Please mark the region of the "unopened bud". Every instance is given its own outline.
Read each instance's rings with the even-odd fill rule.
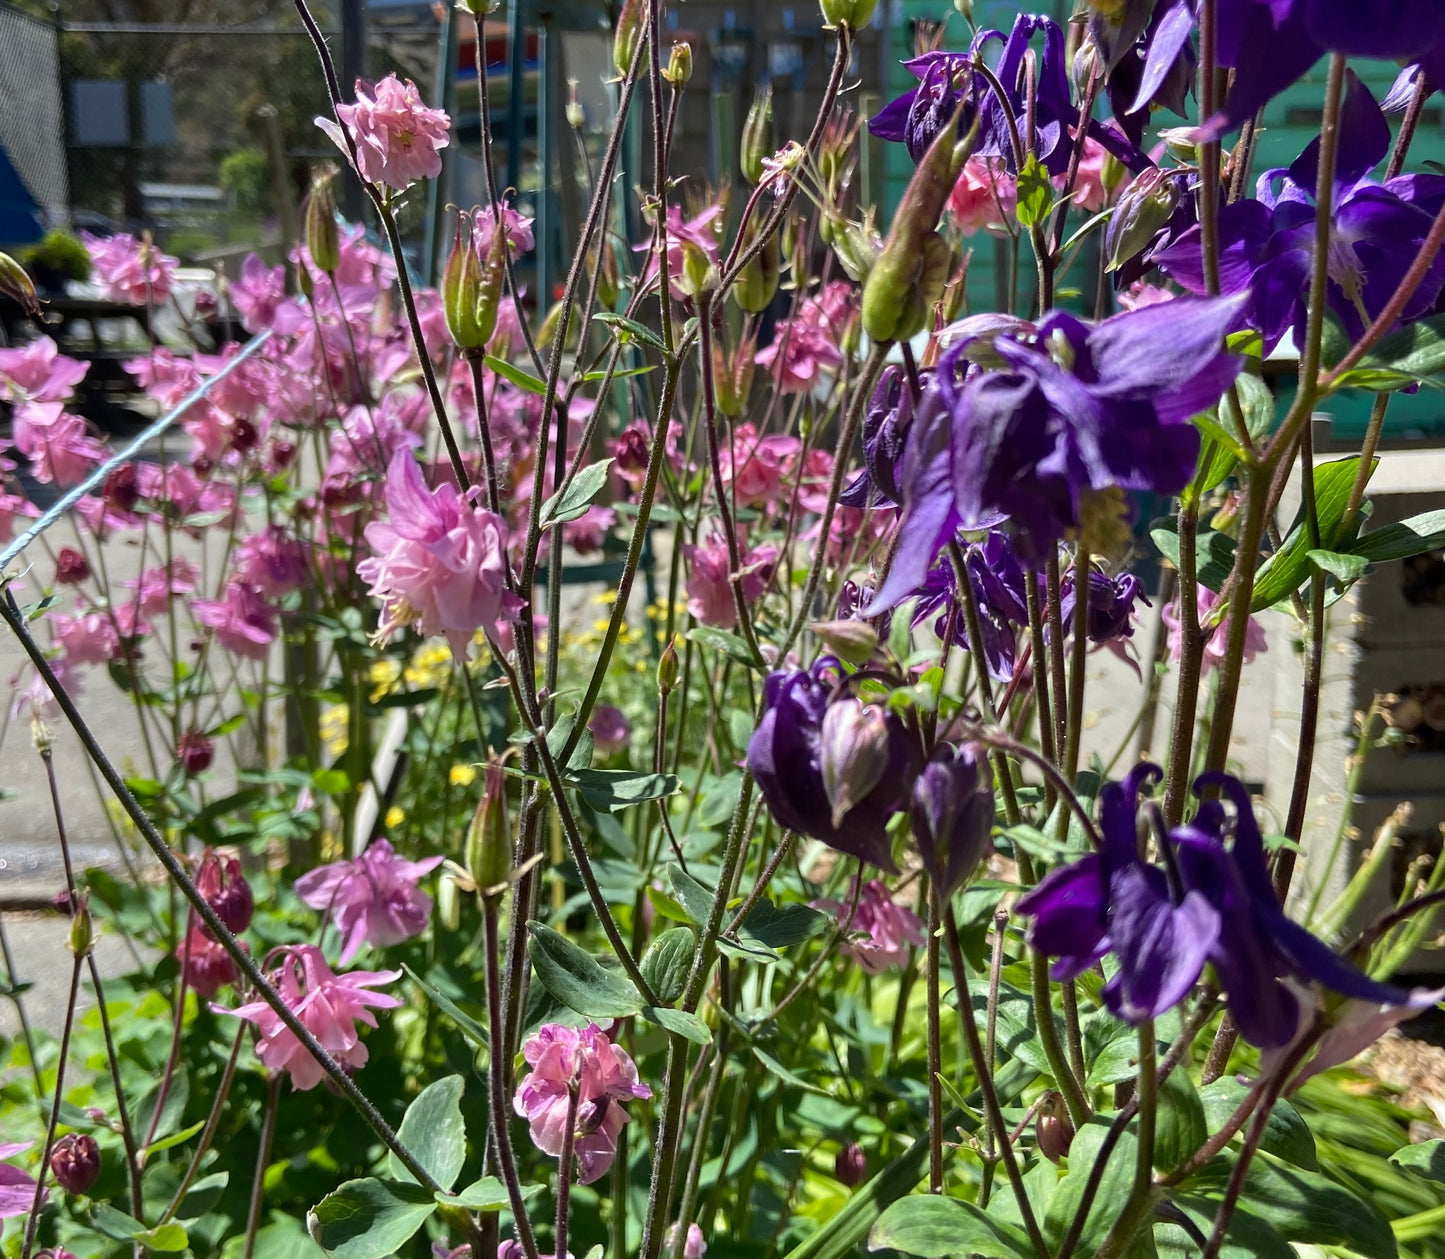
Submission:
[[[485,791],[469,828],[466,844],[467,871],[483,896],[497,895],[506,885],[513,866],[513,856],[506,807],[505,774],[500,760],[492,760],[487,765]]]
[[[51,1152],[50,1168],[58,1184],[68,1193],[85,1194],[94,1186],[101,1169],[101,1154],[96,1140],[87,1134],[72,1133],[60,1138]]]
[[[1053,1098],[1043,1104],[1036,1121],[1035,1128],[1036,1141],[1040,1153],[1051,1162],[1057,1163],[1068,1155],[1075,1134],[1073,1126],[1059,1099]]]
[[[868,795],[882,778],[890,758],[890,739],[886,716],[882,709],[853,698],[844,698],[830,705],[824,715],[821,726],[820,753],[824,789],[830,805],[832,826],[837,828],[851,808]]]
[[[500,6],[500,0],[456,0],[455,7],[458,11],[469,15],[478,20],[490,15],[498,10]]]
[[[1139,254],[1169,220],[1179,202],[1180,192],[1178,182],[1171,171],[1159,168],[1152,168],[1141,173],[1121,193],[1106,230],[1105,245],[1108,272],[1116,270]]]
[[[461,918],[461,906],[457,879],[448,870],[443,869],[437,881],[437,912],[439,920],[448,931],[459,930]]]
[[[667,695],[678,686],[680,669],[677,651],[673,642],[669,641],[664,648],[660,656],[657,668],[657,686],[660,694]]]
[[[565,107],[565,115],[568,125],[579,132],[583,127],[585,122],[585,113],[578,95],[579,82],[575,79],[568,79],[569,94],[567,103]]]
[[[0,293],[14,300],[30,315],[39,315],[40,306],[34,284],[30,276],[23,266],[8,253],[0,252]]]
[[[482,264],[475,247],[471,216],[460,214],[458,220],[453,245],[443,272],[441,290],[443,310],[448,332],[457,348],[464,352],[481,351],[485,346],[493,329],[484,329],[478,319],[482,282]],[[505,236],[503,232],[494,231],[493,236]]]
[[[718,287],[719,278],[716,265],[703,248],[684,238],[680,241],[682,256],[682,269],[677,286],[689,297],[696,299]]]
[[[340,263],[339,234],[336,219],[337,212],[333,189],[333,172],[327,171],[317,175],[313,180],[305,208],[305,242],[313,264],[325,274],[334,274]]]
[[[815,623],[810,628],[829,651],[840,659],[855,666],[861,666],[871,659],[878,646],[878,633],[866,621],[849,619]]]
[[[780,254],[777,232],[770,232],[757,252],[740,271],[733,290],[733,296],[742,310],[749,313],[761,313],[771,302],[778,289],[780,277]],[[756,214],[749,222],[745,243],[745,248],[752,245],[763,225]]]
[[[1182,165],[1191,166],[1196,165],[1199,157],[1195,129],[1191,127],[1174,127],[1160,130],[1159,136],[1164,142],[1169,155]]]
[[[910,822],[923,867],[941,895],[948,897],[972,875],[987,847],[995,816],[991,769],[980,749],[969,746],[959,748],[940,742],[913,784],[909,809]]]
[[[865,28],[871,20],[876,8],[877,0],[820,0],[820,7],[826,26],[834,28],[845,26],[853,32]]]
[[[93,922],[88,906],[88,895],[81,895],[75,903],[72,916],[67,946],[75,958],[80,959],[88,957],[94,945],[94,929]]]
[[[618,19],[614,35],[613,62],[619,75],[625,76],[629,71],[643,31],[644,0],[624,0]]]
[[[876,223],[876,208],[870,206],[862,221],[846,221],[840,231],[835,232],[832,243],[834,251],[847,275],[856,282],[865,282],[877,261],[883,242]]]
[[[234,933],[241,933],[249,925],[254,913],[254,896],[243,874],[239,861],[234,857],[207,853],[198,870],[196,877],[196,888],[226,928]]]
[[[851,1189],[861,1183],[867,1177],[867,1157],[861,1146],[855,1142],[849,1142],[841,1147],[835,1158],[834,1174],[836,1181]]]
[[[1079,97],[1085,96],[1094,77],[1101,70],[1101,61],[1098,48],[1091,35],[1086,35],[1074,56],[1071,67],[1074,88]]]
[[[65,545],[57,555],[55,580],[59,584],[78,584],[88,580],[91,575],[91,569],[84,555],[74,548]]]
[[[746,408],[755,369],[756,336],[753,331],[743,336],[735,350],[729,355],[720,342],[713,345],[716,402],[719,412],[729,418],[738,418]]]
[[[692,52],[690,44],[685,41],[676,41],[672,46],[668,64],[662,75],[675,89],[680,89],[688,83],[692,74]]]
[[[178,741],[177,752],[177,759],[188,777],[194,777],[209,768],[213,760],[214,750],[212,742],[202,731],[191,729],[183,733]]]
[[[755,95],[746,117],[740,141],[739,159],[741,172],[747,183],[755,185],[761,182],[765,171],[763,161],[774,153],[772,141],[773,117],[771,84]]]

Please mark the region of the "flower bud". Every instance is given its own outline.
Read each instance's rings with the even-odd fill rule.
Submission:
[[[75,905],[72,917],[67,946],[76,959],[88,957],[94,945],[94,932],[93,921],[88,908],[88,895],[82,894]]]
[[[855,32],[866,27],[871,20],[876,8],[877,0],[820,0],[820,7],[825,25],[832,28],[844,26]]]
[[[575,130],[581,131],[585,122],[585,113],[578,95],[579,80],[569,78],[568,83],[569,93],[565,111],[566,122]]]
[[[1071,66],[1073,86],[1080,99],[1086,95],[1089,85],[1102,68],[1099,50],[1091,35],[1086,35],[1075,54]]]
[[[876,208],[870,206],[862,221],[846,221],[834,235],[832,242],[834,252],[847,275],[856,282],[865,282],[877,261],[883,242],[876,223]]]
[[[682,266],[681,275],[678,279],[678,286],[688,297],[696,299],[718,287],[719,278],[716,265],[702,248],[690,240],[681,239]]]
[[[878,633],[866,621],[849,619],[814,623],[810,628],[829,651],[840,659],[855,666],[861,666],[871,659],[878,646]]]
[[[444,868],[439,876],[437,884],[437,909],[438,919],[447,930],[454,931],[459,930],[461,919],[461,907],[458,882],[449,869]]]
[[[212,742],[202,731],[191,729],[181,735],[177,748],[177,759],[188,777],[193,777],[205,771],[212,764],[214,751]]]
[[[485,790],[468,831],[465,853],[468,872],[483,896],[495,895],[505,888],[513,867],[513,856],[506,807],[505,778],[501,760],[492,760],[487,765]]]
[[[1159,136],[1164,142],[1168,153],[1180,164],[1186,166],[1194,166],[1198,164],[1199,156],[1195,129],[1191,127],[1175,127],[1160,130]]]
[[[680,89],[688,83],[692,74],[692,52],[690,44],[685,41],[678,41],[673,43],[668,64],[663,71],[663,76],[675,89]]]
[[[741,172],[746,182],[755,185],[761,182],[764,174],[764,160],[773,154],[772,135],[773,120],[772,101],[772,89],[770,84],[755,95],[746,117],[740,141],[739,157]]]
[[[845,698],[830,705],[823,716],[820,732],[821,773],[825,793],[831,807],[831,824],[836,829],[850,809],[869,794],[882,778],[890,759],[890,741],[886,715],[880,707],[865,704],[854,698]]]
[[[482,265],[474,243],[474,234],[470,215],[459,214],[452,250],[443,270],[441,293],[444,316],[449,334],[457,348],[465,352],[481,351],[485,346],[493,329],[484,329],[478,319],[482,282]],[[506,235],[501,231],[493,231],[493,240]]]
[[[8,253],[0,252],[0,293],[14,300],[30,315],[34,316],[40,314],[40,307],[33,281],[25,268]]]
[[[861,1183],[867,1177],[867,1163],[866,1154],[857,1142],[849,1142],[841,1147],[835,1158],[834,1175],[836,1180],[851,1189]]]
[[[667,695],[677,687],[679,680],[679,668],[678,654],[673,642],[669,641],[661,653],[657,668],[657,686],[660,694]]]
[[[91,569],[84,555],[74,548],[67,546],[61,548],[57,557],[55,581],[59,584],[75,585],[85,581],[91,576]]]
[[[197,889],[220,920],[232,933],[239,934],[249,925],[254,913],[254,896],[236,858],[208,852],[203,859],[196,876]]]
[[[613,62],[619,75],[626,76],[630,69],[639,42],[643,34],[644,0],[624,0],[618,19],[614,35]]]
[[[329,170],[315,176],[305,207],[304,224],[305,242],[313,264],[325,274],[334,274],[340,263],[339,234],[336,219],[337,209],[332,185],[334,173]]]
[[[777,232],[769,234],[758,253],[741,269],[732,292],[739,307],[747,313],[759,314],[770,304],[779,287],[780,257]],[[749,222],[745,239],[745,248],[751,246],[763,224],[756,214]]]
[[[1051,1162],[1057,1163],[1068,1154],[1076,1131],[1056,1094],[1043,1104],[1036,1120],[1035,1129],[1036,1142],[1040,1153]]]
[[[1139,174],[1121,193],[1106,230],[1105,245],[1108,271],[1112,272],[1138,255],[1169,220],[1179,202],[1180,192],[1178,181],[1170,170],[1154,168]]]
[[[56,1181],[68,1193],[85,1194],[94,1186],[101,1169],[101,1154],[95,1139],[89,1135],[72,1133],[60,1138],[51,1152],[50,1167]]]
[[[750,331],[742,337],[738,346],[730,358],[720,341],[713,344],[714,374],[717,407],[720,413],[729,418],[736,418],[743,414],[747,404],[755,368],[756,334]]]
[[[465,13],[476,19],[481,19],[494,13],[500,8],[500,0],[455,0],[455,7],[457,11]]]
[[[913,785],[909,814],[922,865],[940,894],[947,898],[970,877],[984,853],[990,837],[995,814],[991,773],[980,749],[970,746],[958,748],[941,742]]]
[[[588,252],[587,263],[589,273],[595,276],[597,291],[597,300],[602,309],[610,309],[616,304],[620,290],[618,267],[615,249],[609,241],[603,240],[599,249],[595,247]]]

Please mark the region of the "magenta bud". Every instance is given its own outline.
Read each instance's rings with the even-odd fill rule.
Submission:
[[[233,857],[222,857],[214,853],[207,853],[196,875],[196,886],[208,904],[228,929],[235,934],[244,931],[251,921],[254,911],[254,896],[242,873],[239,861]]]
[[[848,1188],[852,1188],[863,1182],[867,1175],[867,1160],[865,1152],[857,1142],[849,1142],[841,1147],[835,1159],[835,1179]]]
[[[85,1194],[91,1189],[98,1177],[101,1169],[101,1157],[99,1147],[92,1136],[81,1134],[69,1134],[59,1140],[52,1151],[50,1161],[51,1170],[56,1180],[69,1194]]]
[[[88,579],[91,574],[91,569],[83,554],[71,547],[67,546],[61,548],[57,558],[55,581],[59,584],[78,584]]]
[[[210,767],[213,759],[213,746],[211,740],[202,732],[195,730],[189,730],[180,737],[177,749],[177,758],[188,777],[194,777]]]
[[[1057,1163],[1068,1155],[1075,1133],[1072,1123],[1062,1108],[1061,1099],[1055,1098],[1043,1105],[1036,1122],[1035,1131],[1037,1145],[1041,1154],[1051,1162]]]

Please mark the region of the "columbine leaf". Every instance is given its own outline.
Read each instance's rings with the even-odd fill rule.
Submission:
[[[679,780],[675,775],[619,770],[580,769],[568,772],[568,778],[575,783],[589,806],[600,812],[614,812],[674,794],[678,790]]]
[[[1308,559],[1319,569],[1335,577],[1342,586],[1348,586],[1358,579],[1369,565],[1369,561],[1362,556],[1325,550],[1311,550],[1307,552]]]
[[[544,381],[516,367],[505,360],[488,354],[484,360],[488,367],[521,389],[541,396],[546,394],[546,385]]]
[[[433,1193],[415,1184],[370,1178],[347,1181],[319,1202],[311,1214],[314,1222],[312,1235],[325,1251],[336,1259],[387,1259],[410,1239],[437,1208]]]
[[[463,1207],[471,1210],[486,1211],[500,1210],[508,1205],[510,1200],[506,1187],[495,1177],[488,1176],[481,1179],[452,1195],[436,1195],[437,1203]]]
[[[466,1137],[460,1102],[464,1087],[463,1076],[451,1075],[428,1085],[407,1108],[398,1135],[402,1143],[410,1149],[424,1169],[447,1191],[453,1186],[460,1172],[466,1156]],[[397,1180],[416,1182],[394,1153],[388,1152],[388,1170]]]
[[[894,1203],[883,1212],[869,1234],[869,1250],[891,1249],[929,1259],[944,1259],[948,1256],[975,1254],[987,1259],[1018,1259],[1032,1255],[1032,1249],[1023,1230],[991,1217],[974,1203],[932,1194],[920,1194],[904,1198]]]
[[[555,525],[575,520],[585,515],[606,483],[610,467],[615,459],[609,458],[590,464],[579,471],[561,495],[553,494],[543,505],[539,527],[544,530]]]
[[[1400,522],[1385,525],[1366,534],[1354,543],[1351,553],[1374,563],[1407,558],[1445,546],[1445,509],[1419,514]]]
[[[1261,1143],[1261,1149],[1299,1167],[1312,1171],[1319,1170],[1314,1138],[1298,1110],[1289,1101],[1279,1101],[1271,1112]],[[1208,1128],[1211,1132],[1219,1131],[1247,1096],[1248,1089],[1234,1077],[1227,1075],[1199,1089]]]
[[[1408,324],[1386,337],[1353,369],[1343,375],[1337,383],[1336,388],[1359,388],[1377,391],[1387,391],[1417,384],[1438,388],[1445,387],[1445,316],[1437,315]]]
[[[1389,1157],[1390,1162],[1416,1175],[1428,1180],[1445,1183],[1445,1139],[1422,1142],[1402,1148]]]
[[[692,963],[696,946],[694,932],[689,927],[676,927],[665,931],[650,944],[639,963],[641,973],[659,1000],[668,1003],[674,1002],[681,996],[685,980]]]
[[[1267,559],[1257,572],[1250,611],[1259,611],[1273,606],[1292,595],[1308,577],[1310,570],[1310,531],[1303,518],[1298,518],[1278,550]],[[1359,462],[1358,455],[1318,465],[1314,470],[1314,485],[1320,539],[1332,539],[1343,518]]]
[[[539,979],[551,995],[576,1013],[593,1018],[622,1018],[638,1013],[645,1003],[628,977],[605,968],[599,961],[562,935],[544,924],[533,921],[528,924],[530,934],[528,952]]]
[[[664,1007],[644,1006],[640,1013],[642,1017],[670,1031],[678,1034],[693,1043],[703,1047],[712,1042],[712,1033],[705,1023],[697,1015],[681,1010]]]
[[[1030,154],[1018,176],[1016,187],[1017,192],[1016,207],[1018,221],[1024,228],[1030,228],[1042,222],[1052,204],[1054,190],[1048,174],[1035,155]]]
[[[1234,540],[1227,535],[1209,529],[1200,529],[1196,536],[1197,575],[1200,584],[1217,593],[1228,579],[1233,566],[1236,547]],[[1176,569],[1180,567],[1180,556],[1177,521],[1172,519],[1161,519],[1152,523],[1150,536],[1161,553]]]
[[[452,1019],[462,1033],[478,1047],[489,1050],[489,1037],[485,1027],[460,1009],[453,1000],[433,984],[420,976],[403,962],[402,968],[411,980],[426,993],[430,1000]]]
[[[657,334],[643,324],[619,314],[608,312],[598,312],[593,315],[593,320],[610,326],[620,343],[625,344],[633,337],[659,350],[665,349],[663,341]]]

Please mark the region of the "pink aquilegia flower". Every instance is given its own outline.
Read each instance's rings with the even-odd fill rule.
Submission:
[[[599,704],[595,708],[587,728],[593,734],[595,751],[600,756],[606,757],[621,751],[628,745],[632,731],[630,723],[622,711],[611,705]]]
[[[66,661],[73,666],[103,664],[121,657],[121,642],[115,619],[110,613],[103,611],[90,611],[74,617],[57,612],[48,617],[54,642],[64,650]]]
[[[229,284],[229,294],[244,327],[253,335],[271,326],[286,298],[284,266],[268,267],[258,255],[252,253],[243,261],[240,277]]]
[[[238,977],[234,961],[221,944],[208,933],[200,920],[193,918],[177,951],[185,981],[201,998],[210,999],[224,986],[235,983]]]
[[[669,286],[673,296],[680,301],[689,296],[680,282],[684,270],[685,244],[699,251],[710,265],[718,262],[719,249],[717,220],[724,210],[721,204],[715,203],[706,207],[692,219],[684,219],[681,205],[668,205],[666,217],[666,249]],[[634,251],[649,255],[640,285],[643,291],[648,291],[657,284],[657,246],[650,241],[634,246]]]
[[[414,937],[425,928],[433,902],[418,887],[419,880],[443,861],[441,855],[414,862],[398,858],[387,839],[377,839],[357,858],[324,865],[300,877],[294,886],[299,897],[307,906],[333,915],[344,942],[340,962],[346,965],[365,943],[381,948]]]
[[[636,1067],[627,1053],[613,1043],[594,1023],[581,1030],[547,1023],[524,1043],[523,1054],[531,1070],[521,1081],[514,1098],[514,1112],[528,1120],[531,1136],[538,1148],[553,1157],[561,1155],[567,1123],[571,1088],[577,1088],[574,1149],[580,1184],[592,1183],[608,1169],[616,1153],[618,1133],[630,1118],[622,1103],[631,1099],[649,1099],[652,1094],[649,1087],[640,1083]]]
[[[43,336],[19,349],[0,349],[0,395],[11,401],[66,402],[87,373],[89,364],[59,354],[56,342],[49,337]]]
[[[364,533],[375,554],[358,565],[357,574],[371,584],[370,594],[385,601],[378,633],[383,637],[411,623],[424,635],[445,634],[456,660],[466,660],[473,633],[482,628],[490,638],[510,637],[510,622],[524,602],[506,588],[507,528],[504,519],[486,510],[472,508],[451,482],[428,491],[415,457],[402,448],[391,458],[385,486],[389,521],[369,523]]]
[[[291,1011],[325,1049],[344,1066],[357,1069],[365,1065],[369,1056],[356,1028],[357,1021],[372,1028],[378,1024],[369,1007],[393,1008],[402,1004],[398,998],[369,990],[378,985],[393,982],[400,977],[401,971],[355,971],[337,976],[330,968],[318,947],[302,944],[282,949],[280,964],[269,976]],[[213,1007],[216,1013],[233,1014],[255,1024],[259,1031],[257,1055],[270,1070],[286,1070],[296,1090],[309,1090],[322,1081],[325,1071],[269,1005],[260,1000],[233,1009]]]
[[[682,1254],[683,1259],[702,1259],[709,1248],[699,1225],[694,1222],[689,1224],[684,1238]],[[674,1222],[667,1229],[664,1239],[664,1251],[670,1254],[676,1242],[678,1223]]]
[[[278,621],[276,612],[254,589],[232,580],[227,586],[224,597],[218,600],[193,600],[192,609],[197,624],[211,628],[218,643],[233,654],[256,660],[265,660],[277,633]]]
[[[514,255],[529,252],[535,248],[535,240],[533,230],[533,219],[523,216],[508,202],[502,209],[502,219],[510,252]],[[484,260],[488,255],[496,228],[496,208],[490,205],[477,212],[474,221],[474,246]]]
[[[104,299],[138,305],[160,306],[171,294],[174,274],[179,265],[178,259],[163,254],[150,240],[140,240],[128,234],[119,233],[108,238],[99,238],[83,231],[79,234],[91,257],[94,276]]]
[[[1197,600],[1198,615],[1205,641],[1201,670],[1203,676],[1223,661],[1226,651],[1227,631],[1222,623],[1211,624],[1210,617],[1219,597],[1201,584],[1197,588]],[[1167,642],[1170,661],[1175,663],[1179,661],[1182,648],[1182,634],[1178,618],[1178,596],[1162,609],[1162,617],[1168,632]],[[1251,616],[1246,630],[1243,663],[1248,664],[1258,655],[1268,650],[1267,638],[1263,627],[1257,619]]]
[[[1172,300],[1177,296],[1175,292],[1165,287],[1139,280],[1117,294],[1117,301],[1121,309],[1130,311]]]
[[[237,546],[234,563],[236,574],[243,583],[254,587],[269,598],[278,598],[307,584],[310,573],[305,545],[297,539],[287,536],[283,530],[273,525],[261,533],[243,538]]]
[[[802,444],[798,438],[780,434],[760,436],[752,423],[746,422],[736,427],[731,447],[719,451],[724,483],[731,485],[737,507],[775,505],[785,497],[783,490],[784,482],[791,474]]]
[[[686,587],[689,613],[703,624],[729,630],[736,624],[736,610],[731,589],[729,555],[725,539],[715,536],[697,546],[685,545],[683,549],[688,568]],[[750,604],[760,597],[768,585],[778,554],[777,547],[763,544],[743,555],[741,591],[744,601]]]
[[[852,937],[847,952],[867,973],[874,974],[908,964],[908,946],[920,947],[926,942],[921,921],[911,909],[894,901],[888,888],[881,880],[873,879],[864,884],[847,933]],[[847,904],[829,900],[815,901],[815,907],[833,912],[841,923],[846,922],[853,897],[851,892]]]
[[[4,1160],[31,1149],[32,1141],[9,1144],[0,1144],[0,1219],[16,1216],[29,1215],[35,1202],[36,1180],[20,1169]]]
[[[837,345],[838,331],[834,328],[825,328],[805,317],[806,312],[798,318],[778,323],[773,342],[756,352],[754,360],[757,365],[766,369],[778,384],[779,391],[784,394],[812,391],[819,383],[822,375],[836,371],[844,362],[843,356]]]
[[[1104,183],[1104,175],[1109,156],[1103,145],[1091,137],[1086,137],[1083,151],[1072,195],[1072,204],[1090,214],[1103,209],[1110,199],[1110,191]]]
[[[402,191],[415,180],[436,178],[441,172],[440,150],[449,144],[450,119],[443,110],[426,108],[413,81],[401,82],[394,72],[371,85],[358,78],[355,85],[356,103],[339,105],[336,111],[343,125],[349,128],[356,144],[358,170],[363,179]],[[346,147],[334,125],[321,118],[316,121],[346,151]]]
[[[947,208],[964,236],[971,235],[981,230],[1001,231],[1014,216],[1016,203],[1016,184],[1014,178],[1006,173],[1000,158],[973,157],[967,161],[947,201]]]

